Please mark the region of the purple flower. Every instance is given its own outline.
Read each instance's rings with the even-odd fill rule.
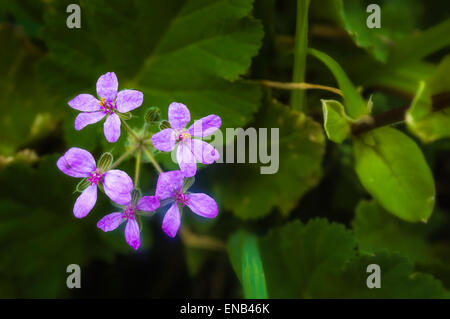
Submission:
[[[181,218],[181,214],[180,209],[187,205],[194,213],[200,216],[208,218],[215,218],[218,213],[218,208],[214,199],[207,195],[202,193],[187,193],[183,188],[184,176],[182,172],[177,170],[166,172],[160,174],[157,183],[155,195],[158,200],[165,200],[167,204],[171,203],[171,205],[164,217],[162,227],[165,233],[171,237],[175,237],[180,226]]]
[[[89,94],[80,94],[70,101],[68,103],[70,107],[83,112],[78,115],[75,120],[75,129],[80,130],[90,124],[96,123],[106,116],[107,117],[104,123],[104,133],[107,141],[112,143],[117,141],[120,136],[120,130],[121,122],[117,113],[125,113],[137,108],[143,103],[143,96],[142,92],[135,90],[123,90],[117,93],[118,87],[118,81],[114,72],[109,72],[99,77],[96,85],[97,93],[100,98],[100,100]]]
[[[75,217],[79,218],[83,218],[91,211],[95,204],[97,199],[97,185],[102,184],[105,193],[112,201],[122,205],[129,203],[131,199],[130,193],[133,188],[133,183],[131,179],[125,172],[118,170],[109,170],[104,172],[97,168],[96,163],[93,157],[88,151],[78,148],[72,147],[63,156],[58,159],[57,166],[61,171],[67,175],[78,178],[86,178],[90,184],[82,193],[78,198],[75,203],[73,210]]]
[[[97,223],[97,227],[101,229],[105,232],[111,231],[116,229],[123,221],[126,221],[125,233],[125,237],[127,242],[133,249],[137,250],[140,245],[140,240],[139,235],[140,233],[139,226],[136,220],[136,213],[140,211],[151,212],[157,209],[160,205],[158,199],[154,196],[144,196],[136,204],[129,202],[126,206],[124,212],[116,212],[109,214],[105,216]]]
[[[221,120],[219,116],[215,115],[210,115],[195,121],[186,131],[185,126],[190,120],[190,113],[187,107],[183,104],[174,102],[170,104],[168,113],[169,121],[171,127],[163,130],[153,135],[152,138],[153,146],[160,151],[168,152],[173,150],[176,144],[178,146],[176,156],[181,170],[186,177],[191,177],[195,175],[196,171],[196,161],[206,164],[210,164],[217,160],[220,155],[214,147],[200,139],[194,139],[191,137],[206,137],[216,131],[221,125]]]

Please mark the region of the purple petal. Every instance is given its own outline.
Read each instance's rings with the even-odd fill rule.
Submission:
[[[190,120],[190,113],[188,109],[184,104],[174,102],[170,104],[168,112],[169,122],[172,128],[179,131],[179,130],[183,129]]]
[[[112,114],[108,115],[106,120],[104,124],[104,133],[107,141],[111,143],[115,142],[119,139],[120,135],[120,128],[121,124],[119,116],[116,114]]]
[[[57,162],[57,166],[61,171],[67,175],[74,177],[80,178],[84,177],[88,177],[92,171],[96,170],[96,165],[95,160],[91,154],[87,151],[79,148],[73,147],[68,150]]]
[[[136,208],[139,210],[144,211],[151,212],[155,210],[159,207],[160,204],[158,200],[155,196],[143,196],[138,202]]]
[[[102,119],[105,115],[105,113],[101,111],[101,112],[80,113],[76,118],[75,121],[75,128],[76,130],[80,130],[84,128],[86,126],[91,124],[96,123]]]
[[[191,177],[195,175],[197,170],[196,161],[194,156],[190,148],[183,143],[180,143],[177,150],[177,160],[181,171],[184,175],[186,177]]]
[[[77,199],[74,206],[73,211],[74,214],[76,218],[82,218],[84,217],[91,211],[95,204],[97,199],[97,185],[91,185],[82,192],[82,193]]]
[[[221,124],[221,119],[219,116],[215,115],[209,115],[207,116],[202,118],[194,122],[194,124],[189,127],[188,132],[191,135],[197,137],[204,137],[209,135],[213,133],[218,129],[220,128]]]
[[[101,98],[103,98],[108,101],[112,102],[115,98],[117,94],[118,86],[118,81],[116,76],[114,72],[108,72],[100,77],[98,80],[96,85],[97,93]]]
[[[175,146],[176,140],[176,134],[174,130],[170,128],[167,128],[157,133],[152,136],[152,140],[153,146],[157,149],[161,151],[167,152],[172,151]]]
[[[143,99],[143,93],[139,91],[135,90],[122,90],[117,94],[116,103],[116,107],[119,112],[123,113],[128,112],[137,108],[142,105]]]
[[[192,152],[197,160],[198,161],[204,164],[211,164],[217,160],[219,159],[220,155],[219,153],[214,147],[207,143],[201,140],[197,139],[192,139],[190,144]]]
[[[174,191],[178,191],[182,188],[184,177],[181,171],[177,170],[173,171],[164,172],[159,175],[156,188],[155,195],[159,200],[163,200],[174,196]]]
[[[177,203],[174,203],[169,209],[166,213],[163,220],[162,227],[163,231],[169,236],[173,238],[174,237],[175,237],[177,233],[180,226],[181,218],[179,210],[178,205]]]
[[[131,200],[131,192],[133,188],[133,184],[132,180],[128,175],[128,174],[120,170],[108,170],[104,175],[104,179],[103,184],[106,195],[113,201],[118,204],[123,205],[127,205]]]
[[[136,250],[138,249],[140,245],[140,241],[139,236],[140,235],[139,226],[136,220],[134,219],[129,219],[126,226],[125,231],[125,237],[127,242],[132,248]]]
[[[190,194],[187,194],[188,198],[188,202],[187,204],[190,209],[196,214],[203,217],[210,218],[215,218],[218,213],[218,209],[217,204],[214,199],[207,195],[202,193],[194,193]]]
[[[97,223],[97,227],[101,229],[105,232],[111,231],[116,229],[121,223],[124,219],[123,218],[123,213],[121,212],[114,212],[116,213],[112,213],[105,216]]]
[[[68,103],[69,106],[77,110],[85,112],[91,112],[100,110],[100,101],[98,100],[93,96],[89,94],[80,94],[70,101]]]

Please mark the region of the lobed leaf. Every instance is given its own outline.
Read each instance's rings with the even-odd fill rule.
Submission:
[[[229,210],[242,219],[255,219],[268,215],[274,208],[278,207],[283,215],[288,215],[301,197],[318,183],[322,174],[321,162],[324,152],[324,138],[322,130],[319,124],[302,113],[291,109],[282,104],[269,102],[262,112],[257,115],[257,119],[253,126],[257,128],[268,128],[267,137],[259,134],[258,146],[266,142],[270,148],[266,151],[268,155],[272,154],[271,162],[263,164],[228,164],[219,166],[220,170],[213,178],[220,181],[220,183],[214,183],[213,188],[218,200],[223,204],[224,208]],[[278,169],[274,174],[261,174],[262,166],[271,166]],[[279,128],[279,139],[271,142],[271,128]],[[253,149],[254,155],[258,156],[262,152],[259,146],[258,153]],[[249,152],[248,141],[244,151]],[[275,154],[277,149],[279,154]],[[246,191],[236,191],[238,189]]]

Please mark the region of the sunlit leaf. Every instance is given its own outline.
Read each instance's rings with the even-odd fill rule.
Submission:
[[[253,235],[243,232],[238,232],[231,237],[228,243],[228,251],[234,269],[242,284],[245,298],[256,299],[260,299],[267,298],[267,291],[264,271],[259,250],[257,237]]]
[[[333,74],[338,84],[344,95],[345,105],[345,110],[348,115],[353,119],[357,119],[366,114],[370,111],[367,106],[367,104],[364,100],[360,94],[356,89],[340,65],[336,61],[326,54],[321,52],[314,49],[309,49],[310,54],[311,54],[325,64]]]
[[[412,103],[406,114],[406,121],[408,128],[424,142],[432,142],[441,138],[450,137],[450,104],[438,111],[433,110],[432,100],[431,95],[436,94],[450,92],[450,83],[448,80],[448,74],[450,71],[450,56],[447,56],[441,63],[436,71],[435,75],[426,83],[424,81],[420,82],[419,87]]]
[[[435,190],[433,177],[430,170],[420,149],[412,139],[398,130],[388,127],[383,127],[368,132],[354,139],[355,169],[362,184],[371,195],[389,212],[405,220],[413,222],[428,220],[433,210],[435,199]]]
[[[350,127],[349,120],[345,113],[343,105],[339,102],[334,100],[322,100],[322,106],[324,121],[324,128],[327,135],[329,139],[337,143],[342,143],[350,134]]]

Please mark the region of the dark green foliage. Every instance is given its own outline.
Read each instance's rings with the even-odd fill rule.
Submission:
[[[309,1],[239,0],[205,0],[129,1],[109,0],[81,1],[81,29],[66,28],[66,6],[74,1],[6,0],[0,6],[0,257],[0,297],[128,297],[129,285],[137,297],[351,298],[448,298],[450,286],[449,157],[450,36],[449,1],[380,0],[382,29],[369,29],[366,25],[368,0],[310,0],[307,40],[300,31],[301,45],[295,45],[297,2],[306,5]],[[105,142],[102,123],[74,131],[75,112],[66,103],[81,92],[95,95],[96,78],[110,70],[117,74],[120,87],[143,91],[144,101],[140,108],[124,115],[127,124],[148,139],[160,129],[169,127],[167,109],[172,101],[188,105],[192,121],[213,113],[221,116],[223,136],[228,128],[256,128],[268,128],[267,141],[272,135],[270,128],[279,128],[279,166],[276,174],[260,174],[266,163],[244,163],[200,165],[196,179],[186,179],[185,189],[210,195],[219,204],[219,216],[210,221],[185,212],[182,221],[187,228],[172,241],[160,229],[164,208],[141,220],[143,246],[135,254],[123,239],[123,225],[115,232],[103,233],[95,225],[102,216],[119,210],[102,194],[89,216],[80,220],[72,216],[73,203],[89,182],[67,177],[56,168],[56,161],[70,146],[85,148],[93,154],[105,170],[133,145],[124,128],[117,144]],[[292,82],[294,64],[298,66],[296,78],[305,78],[305,82],[339,88],[342,96],[321,89],[294,92],[296,108],[289,107],[292,91],[260,86],[260,80]],[[158,174],[143,153],[139,187],[143,195],[153,195]],[[66,266],[75,263],[82,267],[83,288],[77,291],[66,288]],[[381,268],[381,289],[367,289],[367,265],[378,264]],[[164,170],[178,169],[167,154],[151,151]],[[133,176],[136,157],[128,156],[118,167]],[[296,48],[303,48],[307,41],[308,52],[295,52]],[[222,143],[227,155],[229,140]]]

